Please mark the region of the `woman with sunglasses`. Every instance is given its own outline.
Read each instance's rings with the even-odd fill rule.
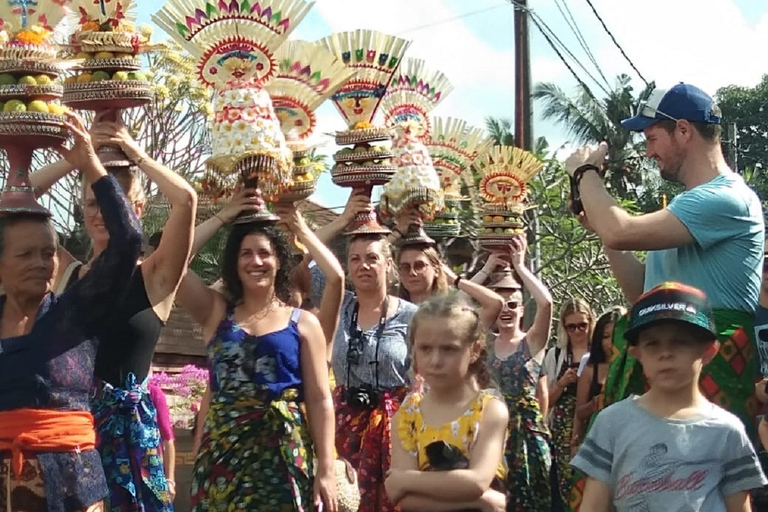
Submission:
[[[509,435],[505,449],[505,456],[509,470],[506,483],[508,493],[507,512],[551,512],[551,496],[550,473],[552,463],[549,446],[550,439],[539,402],[536,397],[546,345],[549,338],[552,318],[552,297],[547,288],[525,265],[526,241],[522,235],[513,240],[508,254],[493,253],[489,258],[493,264],[509,261],[536,304],[536,314],[528,332],[521,330],[521,320],[523,316],[523,295],[519,284],[509,271],[489,287],[505,299],[504,306],[496,322],[498,334],[490,340],[491,363],[490,368],[497,386],[504,398],[510,412]]]
[[[337,385],[334,391],[334,404],[336,408],[336,446],[339,456],[349,461],[358,474],[358,483],[361,495],[360,512],[390,512],[397,510],[387,499],[383,484],[390,467],[391,421],[405,396],[410,380],[408,373],[410,362],[408,338],[408,325],[417,308],[409,302],[388,293],[394,268],[390,244],[383,234],[357,234],[350,237],[347,260],[348,276],[354,291],[347,293],[342,304],[339,327],[334,340],[328,340],[333,370]],[[353,220],[357,213],[371,210],[369,199],[360,194],[352,194],[341,216],[317,232],[317,236],[326,243],[340,235]]]
[[[571,442],[576,404],[577,372],[580,361],[589,349],[589,344],[594,328],[595,318],[589,305],[583,299],[571,299],[563,305],[560,312],[557,331],[557,346],[549,350],[545,357],[544,368],[549,384],[549,396],[550,408],[549,419],[553,442],[553,460],[559,488],[558,495],[564,505],[568,502],[572,476],[570,464],[571,452]]]

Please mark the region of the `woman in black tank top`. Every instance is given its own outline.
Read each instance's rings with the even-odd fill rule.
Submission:
[[[99,436],[98,446],[110,490],[106,509],[123,512],[171,512],[175,486],[173,478],[174,454],[168,454],[164,465],[159,449],[161,442],[154,409],[146,385],[152,358],[161,330],[169,314],[190,253],[196,206],[196,192],[183,178],[152,159],[131,137],[122,122],[104,122],[105,114],[97,117],[92,133],[95,145],[118,145],[131,161],[130,168],[111,169],[139,217],[146,200],[138,171],[142,171],[169,201],[171,208],[164,235],[156,251],[135,266],[128,288],[113,291],[121,297],[106,327],[98,336],[100,342],[96,357],[93,399],[91,404]],[[94,258],[104,250],[109,238],[90,188],[85,187],[83,197],[85,226],[91,240]],[[56,289],[63,290],[88,272],[89,263],[83,264],[61,249]],[[43,193],[71,169],[67,162],[58,162],[40,170],[31,177],[33,186]],[[132,467],[139,460],[144,467]]]

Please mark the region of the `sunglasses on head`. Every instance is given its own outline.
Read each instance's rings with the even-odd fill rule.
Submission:
[[[587,328],[589,324],[585,322],[581,322],[583,323],[566,324],[565,327],[566,331],[570,332],[581,331],[585,331]]]
[[[638,106],[636,111],[637,115],[650,118],[657,118],[657,114],[665,119],[677,122],[678,119],[663,112],[649,105],[647,101],[641,101]]]

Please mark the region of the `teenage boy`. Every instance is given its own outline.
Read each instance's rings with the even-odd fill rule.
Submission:
[[[697,512],[750,512],[749,491],[767,482],[743,425],[737,417],[707,400],[699,389],[699,379],[702,369],[717,353],[719,346],[713,318],[704,293],[686,285],[667,282],[656,286],[641,296],[630,311],[629,327],[625,334],[630,352],[641,364],[650,389],[641,396],[632,396],[605,409],[598,416],[584,443],[571,464],[588,475],[581,510],[628,512],[684,511]]]

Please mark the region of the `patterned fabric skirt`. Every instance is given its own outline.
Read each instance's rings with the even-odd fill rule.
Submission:
[[[392,512],[400,510],[387,500],[383,485],[386,474],[390,467],[390,452],[392,420],[406,394],[406,388],[401,388],[384,394],[375,409],[360,410],[350,407],[345,401],[347,387],[339,386],[333,392],[336,418],[336,447],[339,457],[348,460],[358,474],[358,483],[361,495],[361,505],[357,512]]]
[[[263,512],[306,512],[314,509],[313,498],[314,452],[304,416],[297,401],[298,393],[294,388],[283,393],[279,400],[270,402],[256,398],[237,398],[236,401],[214,395],[207,414],[200,448],[194,465],[192,487],[192,511],[198,512],[258,511]]]
[[[24,457],[22,473],[19,478],[15,478],[12,472],[10,458],[0,458],[0,512],[49,512],[45,493],[42,473],[38,461],[33,457]],[[87,508],[84,512],[104,512],[103,503],[99,502]]]
[[[576,398],[573,393],[563,393],[551,411],[552,423],[551,428],[554,454],[553,461],[556,466],[557,471],[559,491],[564,503],[568,503],[573,472],[570,465],[571,455],[571,440],[573,432],[573,420],[575,412]]]
[[[506,443],[505,458],[508,466],[507,489],[507,512],[550,512],[552,507],[550,474],[552,462],[550,450],[550,432],[543,422],[538,403],[525,397],[505,397],[510,413],[509,435]]]
[[[718,354],[703,368],[700,380],[701,391],[709,400],[736,415],[742,420],[751,439],[757,439],[754,420],[758,407],[754,392],[754,385],[756,375],[754,329],[754,319],[752,315],[743,312],[724,310],[714,310],[714,317],[720,343]],[[642,394],[647,387],[640,363],[628,353],[626,341],[623,336],[627,326],[626,316],[616,323],[613,335],[613,343],[620,351],[619,357],[611,362],[605,385],[606,395],[606,405],[622,400],[632,394]]]
[[[97,447],[101,457],[110,493],[105,506],[111,512],[173,512],[173,506],[168,490],[161,451],[161,440],[154,407],[145,384],[137,384],[135,376],[130,373],[124,390],[105,383],[97,384],[91,404],[97,431]]]

